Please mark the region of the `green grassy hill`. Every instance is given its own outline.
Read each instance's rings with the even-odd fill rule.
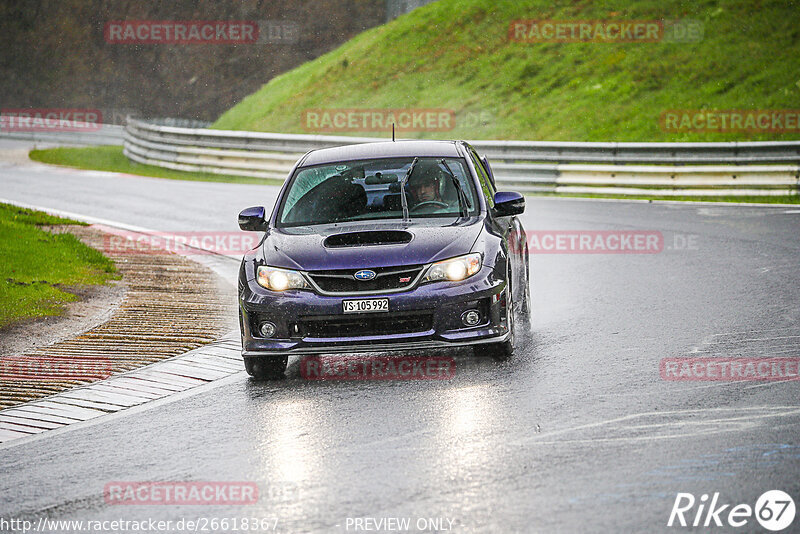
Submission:
[[[440,108],[455,111],[456,128],[444,132],[400,133],[405,137],[595,141],[703,141],[800,139],[798,133],[677,133],[664,131],[658,121],[664,110],[800,109],[800,34],[798,5],[788,1],[638,0],[611,2],[580,0],[555,4],[542,0],[440,0],[387,24],[364,32],[337,49],[270,81],[219,118],[214,128],[279,132],[318,133],[306,128],[304,109]],[[509,41],[509,25],[514,19],[587,20],[693,20],[702,23],[703,37],[698,42],[560,43],[526,43]],[[375,132],[344,132],[375,137]]]

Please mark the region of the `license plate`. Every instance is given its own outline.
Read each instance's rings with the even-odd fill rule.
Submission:
[[[349,313],[381,312],[389,312],[389,298],[375,298],[377,299],[343,300],[343,313]]]

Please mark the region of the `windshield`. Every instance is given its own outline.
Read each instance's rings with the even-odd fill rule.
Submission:
[[[297,170],[282,201],[276,224],[280,227],[382,219],[403,219],[403,210],[401,181],[405,178],[414,158],[405,158],[362,160],[303,168]],[[464,194],[467,213],[474,215],[479,210],[474,185],[468,174],[466,163],[462,158],[443,158],[430,158],[419,158],[405,186],[409,218],[434,217],[459,217],[462,213],[456,180]]]

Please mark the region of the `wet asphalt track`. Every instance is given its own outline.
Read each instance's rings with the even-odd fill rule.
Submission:
[[[665,527],[677,492],[720,493],[720,502],[752,504],[766,490],[781,489],[800,500],[800,382],[666,382],[659,377],[659,360],[697,352],[703,356],[800,356],[800,208],[679,205],[562,200],[529,198],[524,223],[528,230],[657,230],[664,234],[665,251],[649,255],[534,254],[532,261],[533,332],[531,340],[519,346],[515,358],[501,363],[458,353],[455,378],[446,381],[310,382],[300,378],[298,361],[291,361],[287,380],[255,383],[243,373],[192,394],[0,450],[0,518],[119,519],[276,518],[279,532],[357,532],[347,518],[408,517],[414,532],[417,518],[440,518],[456,532],[533,532],[680,531]],[[237,210],[258,203],[271,207],[277,188],[123,177],[0,163],[0,197],[160,230],[235,230]],[[103,486],[112,481],[165,481],[254,481],[260,489],[259,503],[245,506],[117,506],[104,503]],[[746,527],[724,531],[762,531],[752,518]],[[691,237],[695,248],[678,249]]]

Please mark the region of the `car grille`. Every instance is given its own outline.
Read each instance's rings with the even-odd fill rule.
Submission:
[[[339,294],[350,294],[360,292],[376,292],[402,289],[411,286],[423,268],[423,265],[376,268],[372,269],[377,275],[374,279],[367,281],[361,281],[354,278],[355,269],[343,270],[313,271],[307,273],[316,285],[325,292]]]
[[[344,317],[340,316],[318,317],[302,317],[299,322],[290,326],[290,330],[301,337],[325,338],[404,334],[430,331],[432,329],[433,321],[433,314],[429,311],[419,311],[421,312],[388,315],[380,314],[364,314]]]

